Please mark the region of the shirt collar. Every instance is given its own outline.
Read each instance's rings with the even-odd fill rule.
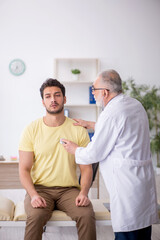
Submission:
[[[119,100],[123,98],[124,95],[121,93],[117,95],[110,100],[105,107],[105,108],[109,106],[114,103],[118,102]]]

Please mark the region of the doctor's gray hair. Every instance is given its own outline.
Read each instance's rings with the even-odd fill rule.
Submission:
[[[105,85],[111,92],[121,93],[122,91],[122,81],[119,74],[114,70],[111,69],[111,70],[104,71],[99,74],[100,79],[101,83]]]

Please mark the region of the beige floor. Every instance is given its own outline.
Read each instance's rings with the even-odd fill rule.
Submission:
[[[56,228],[48,228],[46,233],[44,234],[43,239],[44,240],[78,240],[76,229],[75,227],[68,227],[58,228],[54,227]],[[7,229],[3,228],[1,229],[0,230],[0,240],[23,240],[24,233],[24,229],[22,228],[13,228]],[[112,240],[114,239],[114,235],[112,229],[112,227],[99,227],[101,226],[97,227],[97,240]],[[3,195],[8,196],[6,197],[11,198],[13,194],[17,197],[14,197],[15,201],[21,200],[24,196],[24,191],[20,192],[20,190],[18,193],[13,191],[4,191],[0,190],[0,194]],[[108,199],[108,193],[104,185],[104,183],[101,177],[100,178],[100,198],[103,199]],[[152,240],[160,240],[160,224],[156,225],[153,225],[152,238]],[[159,202],[160,202],[160,175],[157,175],[156,178],[157,190]],[[90,194],[93,195],[97,193],[93,192]]]

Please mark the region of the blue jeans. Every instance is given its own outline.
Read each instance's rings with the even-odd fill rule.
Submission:
[[[150,226],[142,229],[141,229],[133,231],[127,232],[117,232],[113,233],[115,234],[115,240],[151,240],[151,237],[152,227]]]

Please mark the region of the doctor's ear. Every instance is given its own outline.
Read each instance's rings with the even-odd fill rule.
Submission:
[[[109,93],[109,91],[105,89],[104,92],[103,96],[106,97],[108,97]]]
[[[104,91],[104,96],[108,95],[108,93],[106,89]]]

